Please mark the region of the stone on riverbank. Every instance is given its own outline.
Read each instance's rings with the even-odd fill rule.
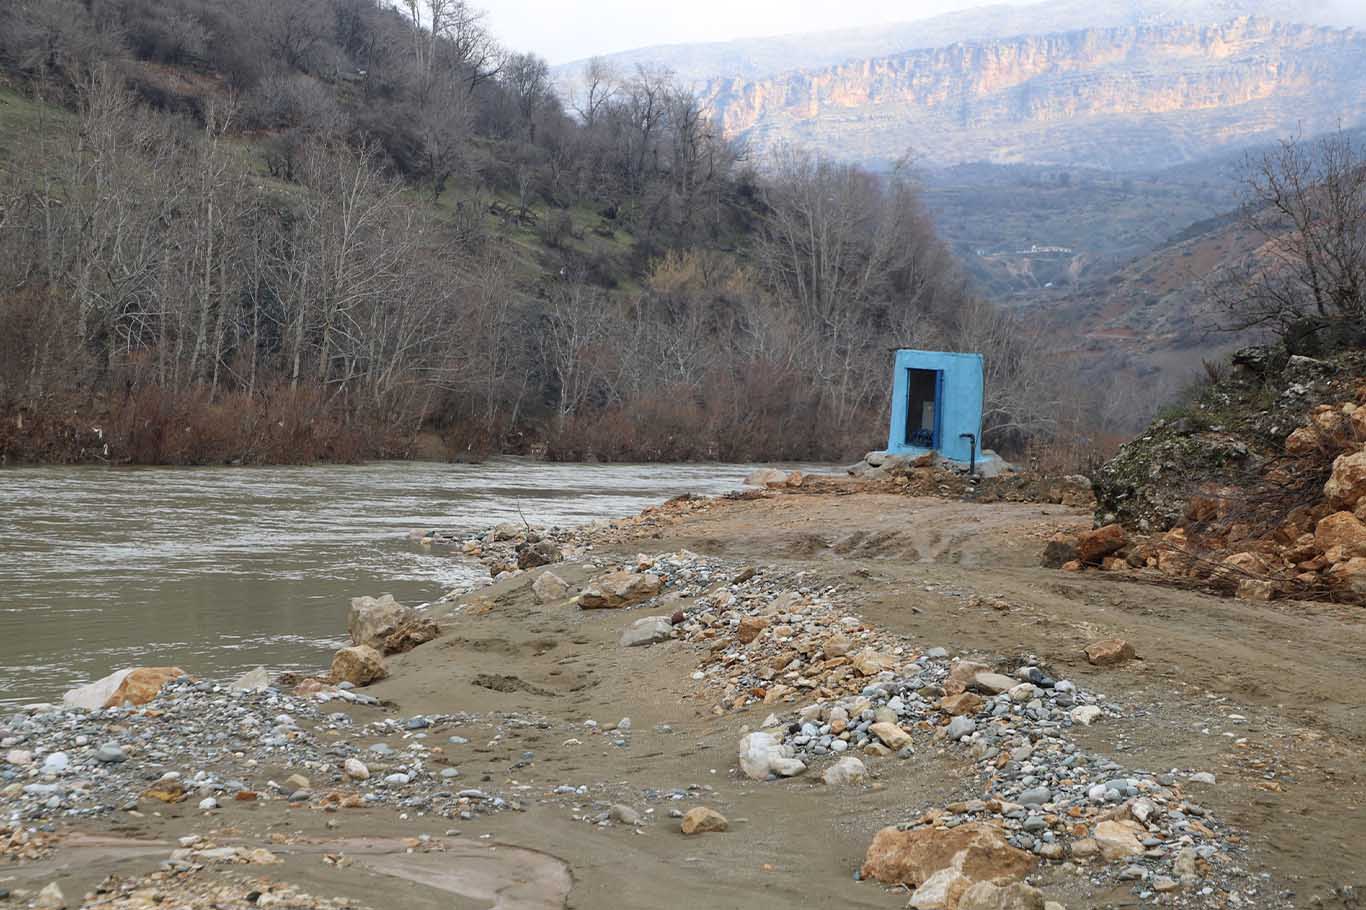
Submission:
[[[892,751],[897,751],[911,744],[912,736],[895,723],[889,722],[873,723],[868,730]]]
[[[140,706],[152,701],[166,684],[187,674],[179,667],[143,667],[120,670],[85,686],[74,688],[63,695],[64,706],[95,710],[123,705]]]
[[[966,660],[958,660],[953,662],[949,673],[944,683],[945,694],[950,696],[962,693],[968,689],[974,678],[978,673],[991,671],[991,667],[982,663]]]
[[[559,547],[551,541],[539,541],[534,543],[526,543],[517,548],[517,567],[523,571],[558,562],[562,559]]]
[[[381,653],[374,648],[366,645],[357,645],[339,650],[334,657],[330,672],[334,682],[348,682],[356,686],[364,686],[384,678],[388,675]]]
[[[169,778],[162,778],[154,783],[141,794],[144,799],[149,799],[171,804],[177,803],[187,798],[189,794],[184,785],[179,779]]]
[[[365,645],[378,649],[386,636],[396,628],[409,611],[407,607],[400,605],[392,595],[386,594],[380,597],[360,596],[351,599],[347,623],[347,629],[353,645]]]
[[[37,910],[63,910],[68,906],[65,897],[57,882],[51,882],[39,892],[33,906]]]
[[[1144,849],[1138,838],[1139,826],[1131,822],[1107,820],[1101,822],[1096,826],[1093,836],[1104,859],[1111,862],[1129,857],[1141,855]]]
[[[707,833],[718,833],[728,831],[728,821],[722,814],[708,807],[696,807],[685,814],[680,825],[681,830],[684,835],[693,835]]]
[[[987,695],[997,695],[1008,691],[1016,685],[1016,680],[1002,674],[988,671],[974,674],[968,688]]]
[[[866,648],[851,658],[851,664],[860,675],[867,677],[875,676],[892,666],[895,662],[893,657],[879,652],[872,648]]]
[[[866,779],[867,773],[864,763],[858,758],[851,756],[846,756],[824,771],[822,778],[825,784],[832,786],[843,786],[861,783]]]
[[[1083,726],[1089,726],[1104,715],[1100,707],[1093,705],[1083,705],[1072,709],[1069,716],[1073,722]]]
[[[862,870],[862,878],[919,888],[941,870],[951,869],[972,883],[983,881],[1005,884],[1022,879],[1033,869],[1036,861],[1032,855],[1009,845],[1004,831],[986,824],[971,823],[952,828],[924,828],[904,830],[894,826],[881,829],[868,848]]]
[[[532,585],[532,591],[538,603],[542,604],[556,602],[568,599],[570,595],[570,585],[558,575],[552,571],[547,570],[538,575]]]
[[[762,732],[753,732],[741,738],[738,751],[739,762],[742,770],[750,779],[759,781],[766,780],[772,775],[787,777],[796,776],[806,770],[806,764],[786,754],[783,747],[772,735]]]
[[[1339,455],[1333,462],[1331,475],[1323,489],[1323,498],[1336,508],[1350,510],[1366,496],[1366,450]]]
[[[651,616],[634,621],[623,633],[620,640],[621,646],[627,647],[645,646],[666,641],[672,637],[673,624],[668,616]]]
[[[253,692],[265,690],[271,686],[271,678],[268,670],[264,667],[258,667],[245,673],[230,685],[230,689],[237,691],[249,691]]]
[[[1085,653],[1087,659],[1092,665],[1105,667],[1121,665],[1136,657],[1136,653],[1132,645],[1123,639],[1108,639],[1094,642],[1086,646]]]
[[[415,614],[401,623],[398,628],[385,638],[383,644],[379,649],[382,654],[396,654],[405,653],[422,644],[435,640],[441,634],[438,625],[430,618]]]
[[[800,471],[789,472],[772,468],[762,468],[748,474],[744,481],[746,485],[770,489],[792,488],[801,487],[806,480]]]
[[[982,697],[974,693],[963,692],[957,695],[947,696],[940,700],[939,707],[942,712],[952,717],[963,715],[974,715],[984,704]]]
[[[404,653],[419,645],[435,639],[440,633],[436,623],[411,608],[399,604],[392,596],[387,594],[379,598],[365,596],[353,598],[348,616],[348,632],[354,645],[370,646],[382,654]]]
[[[736,631],[737,640],[746,645],[756,640],[768,626],[769,622],[766,618],[757,616],[745,616],[740,622]]]
[[[1041,891],[1025,883],[1018,882],[1002,887],[989,882],[979,882],[965,891],[960,898],[957,910],[1045,910],[1045,901]]]
[[[579,596],[579,606],[583,609],[621,609],[652,597],[660,591],[662,582],[659,576],[651,573],[638,573],[622,570],[602,575],[592,580]]]
[[[945,733],[951,741],[958,741],[974,732],[976,728],[976,723],[973,718],[964,716],[954,717],[945,729]]]
[[[1055,569],[1060,569],[1065,565],[1078,560],[1077,543],[1075,535],[1060,531],[1051,538],[1045,548],[1041,563],[1044,568]]]
[[[1119,551],[1127,544],[1127,537],[1123,527],[1117,524],[1111,524],[1097,529],[1081,533],[1077,540],[1077,558],[1085,564],[1099,564],[1103,558]]]
[[[907,906],[912,910],[946,910],[955,906],[959,897],[972,883],[954,868],[948,867],[937,871],[915,889]]]

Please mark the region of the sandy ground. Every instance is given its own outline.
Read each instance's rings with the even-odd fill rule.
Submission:
[[[904,907],[907,893],[852,880],[873,832],[975,787],[966,765],[949,753],[927,749],[910,761],[873,761],[874,787],[832,794],[812,775],[777,784],[746,781],[735,769],[735,741],[769,711],[761,706],[717,716],[689,679],[699,654],[684,641],[627,650],[617,645],[621,629],[643,613],[536,605],[526,575],[471,595],[437,641],[391,661],[392,678],[368,689],[392,707],[352,709],[358,717],[466,712],[539,718],[537,724],[476,725],[439,731],[467,736],[470,744],[450,753],[465,785],[525,793],[524,809],[458,823],[380,809],[326,813],[276,804],[232,805],[208,820],[184,804],[156,815],[84,823],[81,830],[113,839],[68,843],[41,863],[0,867],[0,888],[34,888],[56,878],[75,896],[110,872],[152,871],[183,833],[212,833],[218,841],[268,845],[286,860],[268,873],[317,894],[352,898],[374,908],[670,908]],[[625,535],[604,548],[624,556],[687,549],[747,564],[806,569],[813,580],[837,580],[856,589],[865,620],[951,652],[1003,660],[1026,653],[1126,707],[1126,718],[1083,730],[1081,744],[1135,767],[1212,770],[1220,780],[1199,798],[1242,835],[1253,867],[1298,907],[1356,907],[1350,887],[1366,885],[1366,618],[1357,610],[1292,603],[1255,604],[1212,597],[1098,573],[1072,576],[1035,567],[1044,540],[1059,528],[1089,524],[1089,516],[1060,506],[967,503],[892,495],[784,495],[734,502]],[[1037,884],[1070,908],[1140,906],[1131,889],[1089,890],[1084,876],[1044,869]],[[1128,638],[1143,659],[1120,669],[1094,669],[1080,655],[1086,641],[1109,636]],[[711,805],[732,820],[727,834],[684,838],[667,810]],[[591,801],[627,803],[646,815],[642,828],[591,825],[575,807]],[[585,719],[607,726],[631,717],[629,748],[585,731]],[[692,786],[689,800],[670,802],[655,793]],[[552,792],[564,785],[591,787],[591,799]],[[435,839],[415,852],[402,839],[422,834]],[[561,567],[571,582],[587,578],[583,568]]]

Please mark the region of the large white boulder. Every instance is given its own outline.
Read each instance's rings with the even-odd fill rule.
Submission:
[[[637,620],[624,630],[619,643],[624,647],[646,646],[670,640],[672,636],[672,622],[668,616],[651,616]]]
[[[94,710],[125,705],[139,706],[152,701],[166,684],[185,675],[185,671],[177,667],[138,667],[119,670],[97,681],[68,691],[63,696],[64,706]]]
[[[551,603],[566,600],[570,597],[570,587],[568,583],[553,571],[547,570],[538,575],[532,585],[532,591],[538,603]]]
[[[378,598],[363,596],[352,598],[348,617],[347,628],[353,645],[365,645],[382,650],[384,640],[408,617],[411,611],[397,602],[392,595],[386,594]]]
[[[806,770],[805,764],[798,759],[787,754],[782,746],[772,735],[762,732],[746,734],[739,742],[738,757],[742,771],[752,780],[766,780],[773,775],[788,777],[800,774]]]
[[[659,593],[662,586],[662,578],[652,573],[635,573],[628,570],[621,570],[599,575],[579,594],[579,605],[581,609],[621,609],[648,599]]]
[[[128,675],[132,673],[132,667],[115,672],[103,678],[82,686],[71,689],[63,695],[63,704],[68,707],[82,708],[88,710],[98,710],[104,707]]]

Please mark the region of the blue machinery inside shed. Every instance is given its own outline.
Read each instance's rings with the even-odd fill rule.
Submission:
[[[974,474],[979,457],[978,447],[981,431],[984,387],[982,355],[900,349],[895,356],[891,418],[887,450],[888,454],[915,457],[936,451],[948,460],[966,465]]]

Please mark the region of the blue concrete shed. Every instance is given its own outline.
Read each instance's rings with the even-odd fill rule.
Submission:
[[[982,461],[980,440],[984,394],[983,359],[981,355],[904,349],[896,351],[890,429],[887,450],[889,454],[915,457],[935,451],[951,461],[967,464],[972,460],[975,447],[977,462]]]

